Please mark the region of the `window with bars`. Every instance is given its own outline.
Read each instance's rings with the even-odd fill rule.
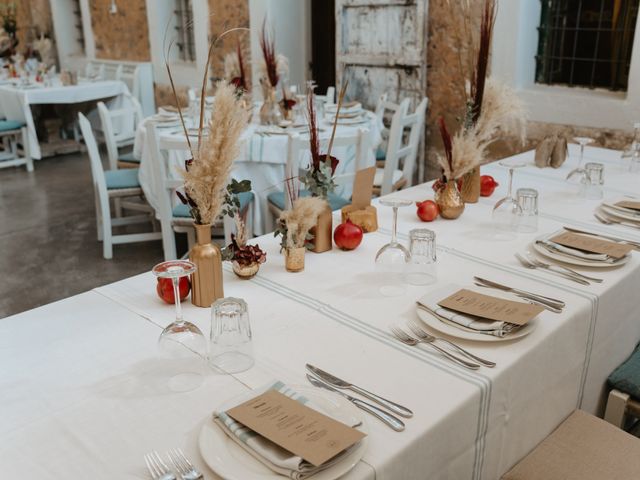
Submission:
[[[175,27],[178,39],[176,43],[179,50],[179,54],[180,60],[187,62],[192,62],[196,61],[195,43],[193,27],[193,13],[192,0],[175,0],[175,11],[176,25]]]
[[[81,52],[84,54],[85,50],[85,43],[83,27],[82,12],[80,2],[80,0],[73,0],[72,5],[72,10],[74,17],[74,23],[76,34],[75,38],[79,47]]]
[[[556,84],[623,91],[627,89],[639,0],[541,0],[542,6],[539,34],[538,51],[536,57],[536,82],[544,84]]]

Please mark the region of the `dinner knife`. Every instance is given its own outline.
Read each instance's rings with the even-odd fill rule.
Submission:
[[[510,292],[539,302],[547,304],[555,308],[561,309],[565,307],[566,303],[560,300],[534,293],[525,291],[519,289],[506,286],[480,277],[474,276],[474,280],[494,288]]]
[[[401,420],[379,408],[360,399],[351,396],[335,388],[319,379],[311,375],[307,374],[306,377],[313,386],[326,389],[327,390],[342,396],[359,408],[369,413],[382,421],[394,430],[399,432],[405,430],[405,425]]]
[[[319,378],[333,387],[339,389],[348,389],[365,397],[373,401],[395,413],[404,417],[409,418],[413,416],[413,412],[407,408],[377,395],[341,379],[319,368],[309,364],[306,364],[306,369]]]
[[[593,236],[617,242],[624,243],[631,245],[637,248],[640,248],[640,242],[636,242],[631,240],[604,234],[585,231],[577,229],[571,227],[563,226],[564,229],[571,232]]]

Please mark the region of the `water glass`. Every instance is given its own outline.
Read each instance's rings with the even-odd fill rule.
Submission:
[[[436,233],[428,229],[414,229],[409,232],[410,240],[410,258],[406,268],[406,278],[408,284],[415,285],[427,285],[435,283],[437,279],[436,242]]]
[[[519,188],[516,193],[516,197],[518,206],[518,217],[515,229],[517,232],[526,233],[533,233],[537,231],[538,227],[538,193],[535,189],[529,188]]]
[[[600,163],[590,162],[585,165],[585,169],[587,173],[587,181],[584,187],[584,196],[589,199],[601,199],[603,196],[603,190],[602,186],[604,183],[604,165]]]
[[[210,342],[209,349],[209,365],[222,373],[237,373],[245,371],[252,367],[254,363],[251,340],[252,337],[247,305],[243,299],[228,297],[217,300],[212,306]]]

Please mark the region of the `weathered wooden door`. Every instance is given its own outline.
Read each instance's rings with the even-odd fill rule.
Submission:
[[[337,85],[347,78],[349,82],[347,94],[349,98],[361,101],[368,108],[374,108],[380,95],[386,92],[390,101],[398,102],[405,97],[411,98],[414,108],[426,93],[427,18],[428,0],[336,0],[336,63]]]

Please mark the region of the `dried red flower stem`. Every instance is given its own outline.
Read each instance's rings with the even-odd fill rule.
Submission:
[[[496,17],[496,9],[495,0],[485,0],[481,21],[478,52],[477,59],[473,75],[474,77],[471,86],[471,96],[473,100],[472,113],[471,119],[473,124],[476,123],[481,113],[489,59],[493,29]]]
[[[259,41],[263,55],[268,79],[271,86],[275,88],[278,85],[279,77],[277,70],[277,61],[275,49],[275,40],[267,33],[266,26],[266,18],[264,18],[262,26]]]
[[[438,121],[439,123],[440,132],[443,142],[445,153],[449,167],[450,171],[454,170],[453,169],[452,144],[451,136],[447,128],[444,118],[440,117]]]

